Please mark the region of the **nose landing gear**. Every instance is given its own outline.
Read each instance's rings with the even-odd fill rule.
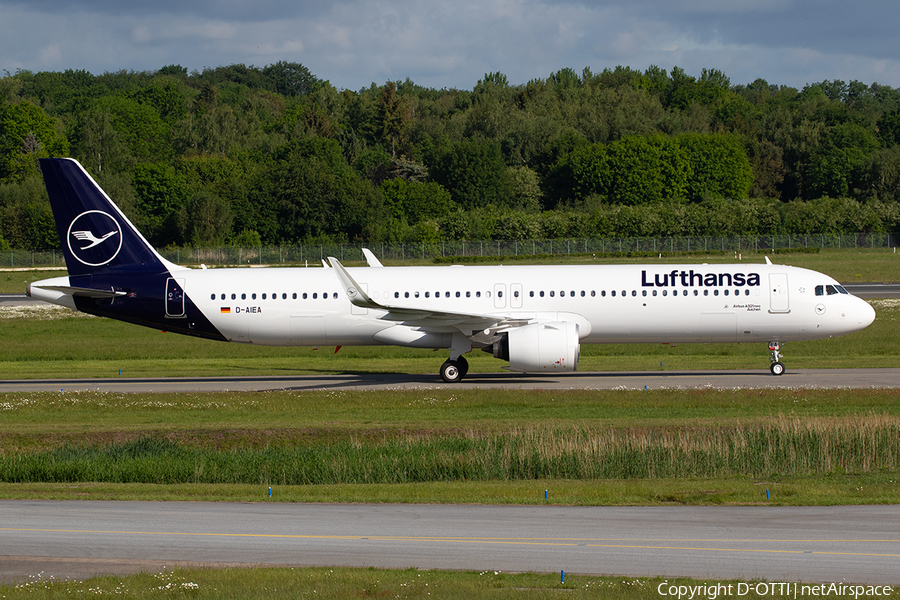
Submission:
[[[770,370],[773,375],[780,376],[785,372],[785,365],[780,360],[782,356],[780,353],[781,345],[779,342],[769,342],[769,349],[771,353],[771,359],[772,363],[770,367]]]

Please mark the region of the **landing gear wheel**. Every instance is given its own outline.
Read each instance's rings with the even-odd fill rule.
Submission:
[[[785,366],[780,360],[782,356],[780,350],[783,344],[776,342],[770,342],[769,347],[772,363],[770,367],[770,370],[773,375],[778,376],[782,375],[785,371]]]
[[[440,371],[440,375],[443,381],[447,383],[454,383],[458,382],[463,378],[464,374],[462,369],[457,361],[447,360],[441,366]]]
[[[461,372],[461,378],[464,378],[467,374],[469,369],[469,365],[466,359],[462,355],[456,361],[459,369]]]

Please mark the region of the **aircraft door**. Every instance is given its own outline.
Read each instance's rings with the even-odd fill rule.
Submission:
[[[506,308],[506,285],[498,283],[494,285],[494,304],[495,308]]]
[[[783,273],[774,273],[769,274],[770,308],[770,313],[786,313],[790,312],[788,283],[787,274]]]
[[[166,296],[165,300],[166,306],[166,318],[185,318],[185,303],[184,299],[185,295],[183,289],[184,279],[167,278],[166,287]]]
[[[523,289],[522,284],[515,283],[510,285],[510,300],[509,298],[511,308],[522,308],[523,300]]]

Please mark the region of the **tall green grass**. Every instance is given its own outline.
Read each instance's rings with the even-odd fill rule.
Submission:
[[[388,483],[552,479],[627,479],[748,476],[754,477],[795,476],[892,471],[900,467],[900,418],[882,415],[813,419],[777,418],[769,422],[721,427],[714,426],[614,429],[586,426],[515,428],[498,433],[471,432],[453,436],[410,436],[378,442],[349,440],[320,446],[243,448],[221,451],[188,446],[161,438],[144,437],[127,442],[81,447],[70,445],[57,449],[0,456],[0,481],[17,483],[40,482],[184,483],[292,485],[355,483]]]

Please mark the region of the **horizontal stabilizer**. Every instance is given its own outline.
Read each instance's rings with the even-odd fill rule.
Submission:
[[[111,288],[107,290],[99,289],[66,286],[46,285],[41,286],[34,286],[43,289],[56,291],[73,296],[77,296],[93,298],[113,298],[127,295],[122,291],[116,291]]]

